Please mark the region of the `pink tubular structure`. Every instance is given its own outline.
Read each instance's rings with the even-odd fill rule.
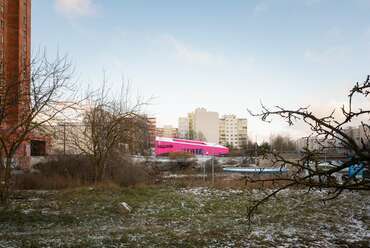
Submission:
[[[197,155],[214,156],[212,155],[218,156],[225,155],[229,153],[229,148],[216,144],[208,143],[201,141],[171,138],[156,137],[155,146],[155,152],[156,156],[165,155],[170,153],[179,152],[188,152]]]

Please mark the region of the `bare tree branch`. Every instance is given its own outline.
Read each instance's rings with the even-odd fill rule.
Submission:
[[[360,141],[355,139],[353,135],[346,128],[354,121],[363,118],[369,117],[370,113],[369,105],[354,111],[353,103],[354,97],[368,97],[370,92],[370,76],[361,84],[357,82],[349,92],[347,106],[342,106],[341,110],[343,118],[338,120],[335,116],[335,109],[324,117],[319,117],[314,113],[310,111],[309,107],[300,107],[294,110],[286,109],[280,106],[275,106],[272,110],[261,103],[261,112],[257,113],[248,110],[252,116],[257,117],[266,122],[271,122],[273,117],[279,117],[286,121],[289,126],[295,125],[299,121],[305,123],[310,129],[312,133],[306,138],[307,142],[306,147],[300,151],[300,157],[297,159],[287,159],[282,152],[275,149],[267,153],[270,158],[273,166],[283,166],[289,168],[289,176],[282,178],[274,178],[255,180],[245,179],[254,182],[264,182],[269,181],[280,182],[280,186],[274,191],[259,201],[249,209],[248,214],[249,219],[260,205],[281,191],[291,187],[305,187],[309,191],[312,189],[328,189],[328,197],[324,199],[325,201],[334,199],[340,195],[344,190],[370,190],[370,180],[356,177],[362,170],[369,170],[370,158],[369,119],[366,121],[361,120],[360,132],[365,132]],[[324,152],[341,150],[350,156],[341,164],[327,163],[328,168],[324,169],[321,164],[320,154]],[[338,175],[347,175],[346,171],[355,164],[359,165],[354,173],[350,176],[342,177],[343,181],[340,182],[334,178]],[[311,148],[308,145],[310,141],[314,141],[318,148]]]

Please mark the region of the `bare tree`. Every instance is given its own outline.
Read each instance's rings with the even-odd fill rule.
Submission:
[[[290,110],[277,106],[271,109],[263,105],[261,113],[253,113],[249,110],[251,115],[261,118],[262,121],[271,122],[273,117],[279,117],[286,121],[291,127],[300,121],[310,128],[311,133],[306,140],[314,139],[318,145],[313,148],[307,145],[302,149],[299,159],[287,159],[281,152],[274,150],[269,154],[272,158],[273,165],[281,167],[289,167],[290,171],[289,175],[280,178],[255,180],[251,179],[246,179],[255,182],[261,181],[263,182],[268,181],[279,182],[279,186],[253,205],[248,212],[249,219],[260,205],[284,190],[293,187],[304,187],[309,191],[312,189],[328,189],[328,195],[324,200],[329,200],[337,197],[345,190],[370,191],[370,180],[358,178],[357,175],[364,169],[369,170],[370,156],[370,145],[369,118],[370,112],[369,105],[367,101],[370,93],[370,77],[368,76],[364,82],[355,84],[348,94],[348,103],[340,108],[340,117],[336,116],[334,109],[330,114],[321,117],[315,114],[307,107],[301,107],[295,110]],[[326,151],[332,151],[333,149],[342,151],[349,156],[340,164],[335,164],[329,161],[329,168],[324,169],[320,166],[320,155]],[[360,130],[365,134],[359,142],[348,132],[347,127],[356,120],[361,122]],[[333,180],[338,173],[343,173],[348,170],[350,166],[355,164],[361,165],[351,176],[343,177],[343,181]],[[365,107],[355,109],[353,102],[357,98],[363,98],[359,100],[365,100]]]
[[[151,133],[149,125],[149,121],[146,115],[138,114],[133,112],[131,117],[125,119],[121,124],[121,131],[120,144],[125,144],[126,152],[132,154],[136,154],[147,155],[151,153],[151,137],[152,133]]]
[[[272,136],[270,140],[271,146],[271,148],[276,150],[280,152],[284,152],[282,151],[289,152],[294,151],[296,150],[296,146],[290,137],[279,135],[275,135],[277,136]]]
[[[74,130],[77,132],[71,136],[71,143],[80,153],[89,157],[94,165],[94,182],[97,183],[103,180],[108,166],[109,158],[118,150],[124,152],[135,143],[141,142],[138,130],[142,130],[147,128],[147,122],[143,124],[147,119],[141,115],[142,108],[146,103],[142,98],[138,97],[133,101],[129,88],[122,83],[122,87],[121,94],[117,97],[110,95],[110,91],[106,88],[107,82],[105,78],[98,94],[89,94],[89,109],[85,114],[80,130]]]
[[[203,132],[200,131],[196,133],[195,137],[197,140],[206,141],[207,141],[205,135],[204,136]]]
[[[20,147],[26,143],[29,143],[32,137],[35,133],[40,131],[40,128],[48,124],[60,111],[71,106],[66,106],[62,109],[55,109],[55,102],[59,101],[62,97],[73,97],[71,77],[73,69],[67,57],[57,55],[55,59],[49,59],[45,52],[38,52],[31,60],[30,64],[24,66],[16,79],[4,79],[1,95],[0,131],[0,200],[3,202],[7,200],[10,194],[11,178],[11,170],[15,160],[21,164],[22,156],[17,157]]]

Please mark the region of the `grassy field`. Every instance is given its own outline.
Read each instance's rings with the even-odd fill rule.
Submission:
[[[113,187],[103,188],[83,188],[61,191],[20,191],[15,194],[11,205],[0,209],[0,247],[278,247],[370,247],[370,194],[346,193],[337,199],[325,204],[317,199],[325,196],[325,192],[314,192],[308,195],[302,195],[302,191],[291,190],[281,194],[275,199],[262,206],[254,217],[252,226],[249,226],[246,215],[247,209],[263,192],[256,190],[244,190],[199,188],[147,187],[128,189]],[[127,202],[132,208],[132,212],[126,215],[120,212],[118,206],[121,201]]]

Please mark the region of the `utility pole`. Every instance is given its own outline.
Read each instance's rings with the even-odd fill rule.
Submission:
[[[206,180],[206,165],[207,161],[205,160],[204,159],[203,166],[203,175],[204,183]]]
[[[257,134],[256,136],[255,149],[255,155],[257,159],[258,154],[257,149],[258,151],[258,147]]]
[[[215,177],[214,172],[214,165],[215,155],[213,151],[212,162],[212,186],[214,186],[214,181]]]
[[[63,122],[62,126],[63,124],[63,154],[66,155],[66,123]]]

